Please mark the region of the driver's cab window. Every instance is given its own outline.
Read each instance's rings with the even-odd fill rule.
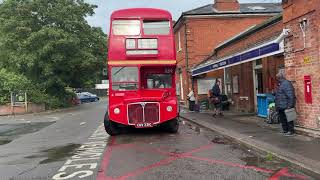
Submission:
[[[168,88],[172,88],[172,75],[170,74],[148,74],[147,77],[147,89],[157,89]]]

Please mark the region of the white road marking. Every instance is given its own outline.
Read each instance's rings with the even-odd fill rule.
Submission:
[[[81,126],[87,123],[85,122],[81,122],[80,125]]]
[[[98,129],[89,137],[89,141],[78,148],[75,154],[71,158],[67,160],[63,166],[58,170],[58,173],[53,176],[52,179],[57,180],[63,180],[73,178],[83,178],[88,177],[94,174],[94,171],[97,167],[101,157],[103,154],[106,144],[105,139],[109,137],[109,135],[105,132],[103,124],[98,127]]]
[[[58,117],[48,117],[48,118],[56,120],[57,120],[61,119]]]

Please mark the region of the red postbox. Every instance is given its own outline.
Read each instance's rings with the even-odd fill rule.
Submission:
[[[308,74],[308,76],[304,76],[304,80],[305,96],[305,102],[308,104],[312,104],[312,87],[311,78]]]

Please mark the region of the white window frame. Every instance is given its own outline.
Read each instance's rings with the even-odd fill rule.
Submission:
[[[178,33],[178,52],[182,51],[181,42],[181,35],[179,31]]]

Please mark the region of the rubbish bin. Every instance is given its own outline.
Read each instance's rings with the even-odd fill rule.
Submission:
[[[271,94],[257,94],[258,115],[258,116],[266,118],[268,115],[268,107],[270,103],[274,102],[274,96]]]
[[[199,103],[200,107],[200,111],[204,111],[209,109],[209,104],[208,100],[201,100]]]

